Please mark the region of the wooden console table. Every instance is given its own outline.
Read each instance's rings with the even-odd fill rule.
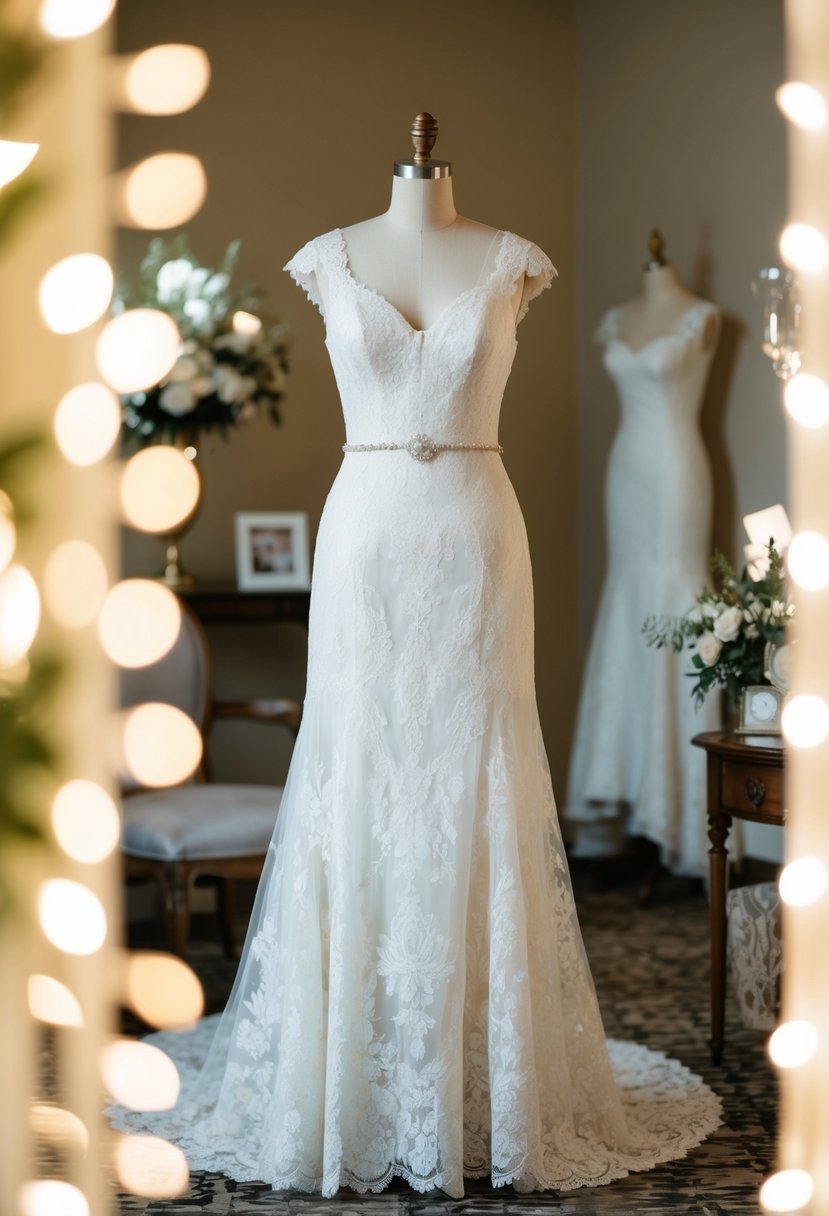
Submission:
[[[251,592],[240,591],[232,582],[198,582],[190,586],[176,588],[176,592],[204,624],[223,623],[271,623],[290,622],[308,626],[310,590],[298,590]]]
[[[726,842],[733,818],[781,826],[785,821],[784,798],[784,751],[782,740],[772,736],[744,736],[723,732],[704,732],[694,737],[693,744],[705,750],[707,757],[707,808],[709,828],[711,971],[711,1052],[713,1063],[720,1063],[723,1049],[726,982],[726,956],[727,922],[726,918],[727,852]]]

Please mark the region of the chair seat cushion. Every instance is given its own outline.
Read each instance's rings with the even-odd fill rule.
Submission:
[[[283,790],[279,787],[237,784],[194,783],[187,785],[139,793],[123,799],[122,851],[128,855],[151,860],[169,861],[189,859],[234,858],[266,853],[273,831]]]

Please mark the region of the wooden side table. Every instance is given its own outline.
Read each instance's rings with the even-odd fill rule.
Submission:
[[[711,972],[711,1053],[714,1064],[722,1061],[726,982],[726,879],[727,839],[733,818],[782,826],[785,820],[784,799],[784,750],[782,740],[774,736],[744,736],[723,732],[703,732],[692,739],[693,744],[705,750],[707,757],[707,809],[709,828]]]
[[[292,622],[307,626],[310,602],[310,590],[297,590],[254,592],[242,592],[231,582],[197,582],[191,586],[176,588],[177,593],[189,606],[204,624],[223,623],[267,623]]]

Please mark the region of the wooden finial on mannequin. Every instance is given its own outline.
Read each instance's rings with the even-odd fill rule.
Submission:
[[[647,248],[650,256],[648,261],[643,268],[646,270],[652,270],[664,267],[667,263],[664,256],[665,242],[659,229],[652,228],[647,244]]]
[[[410,129],[410,133],[414,146],[414,155],[411,160],[395,161],[394,174],[398,177],[421,179],[436,179],[451,177],[451,162],[432,159],[432,151],[436,142],[439,128],[437,120],[429,112],[421,112],[415,118]]]
[[[437,138],[439,127],[436,119],[427,112],[421,112],[415,117],[410,132],[415,150],[414,163],[420,165],[428,163],[431,159],[431,154]]]

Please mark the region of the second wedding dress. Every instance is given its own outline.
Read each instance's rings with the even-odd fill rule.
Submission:
[[[458,295],[427,329],[415,329],[389,301],[353,277],[341,229],[310,241],[285,267],[325,314],[328,347],[342,400],[349,445],[405,444],[421,435],[421,447],[346,452],[325,505],[315,549],[304,716],[228,1008],[188,1032],[151,1035],[180,1065],[183,1092],[176,1109],[151,1115],[112,1111],[117,1126],[168,1136],[181,1145],[192,1167],[330,1196],[341,1186],[378,1191],[399,1175],[419,1191],[437,1188],[461,1197],[466,1175],[526,1189],[596,1186],[685,1154],[719,1124],[719,1100],[678,1062],[634,1044],[607,1043],[576,916],[536,705],[533,663],[533,592],[525,523],[497,446],[500,404],[517,346],[512,296],[524,284],[518,319],[555,273],[549,259],[531,242],[502,231],[476,285]],[[424,454],[423,440],[478,447]]]
[[[718,327],[719,310],[706,300],[690,305],[673,330],[633,350],[619,334],[620,307],[610,309],[595,334],[603,349],[605,366],[619,393],[621,416],[608,461],[605,513],[608,556],[607,570],[585,668],[571,756],[566,813],[576,856],[618,853],[624,835],[643,836],[659,846],[661,862],[676,873],[703,877],[708,871],[706,755],[690,742],[695,734],[720,727],[719,699],[711,693],[700,707],[693,701],[690,654],[649,648],[641,630],[647,617],[680,617],[690,610],[708,579],[713,500],[712,476],[699,425],[699,411],[716,343],[710,339]]]

